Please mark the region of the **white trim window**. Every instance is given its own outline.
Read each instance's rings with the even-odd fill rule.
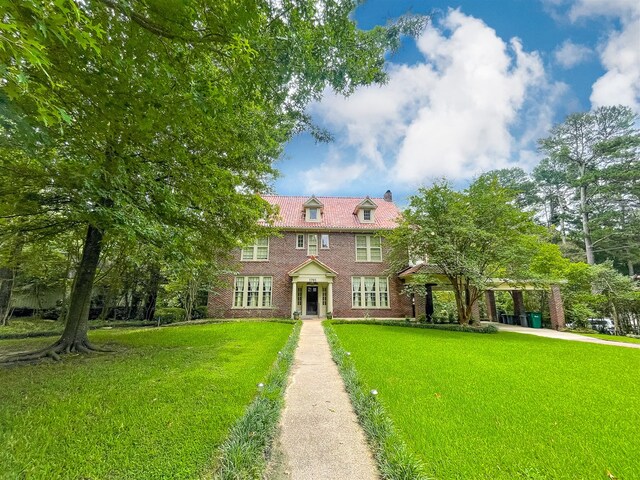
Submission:
[[[269,238],[259,238],[253,245],[247,246],[242,248],[241,259],[244,261],[267,261],[269,257]]]
[[[381,238],[373,235],[355,235],[356,257],[356,262],[382,262],[382,251]]]
[[[321,238],[320,247],[322,249],[329,249],[329,234],[321,234]]]
[[[318,255],[318,235],[316,234],[310,234],[308,235],[307,248],[307,252],[308,256],[314,256]]]
[[[389,308],[389,298],[388,277],[352,277],[352,308]]]
[[[236,276],[234,284],[234,295],[233,308],[271,308],[272,304],[272,277],[260,276]]]
[[[301,233],[297,233],[299,234],[296,234],[296,249],[304,249],[305,245],[305,235]]]

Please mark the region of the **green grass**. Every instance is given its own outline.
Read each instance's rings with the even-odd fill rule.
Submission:
[[[626,343],[636,343],[640,344],[640,339],[631,337],[602,334],[581,334],[582,336],[597,338],[605,340]]]
[[[111,344],[116,353],[66,357],[59,363],[48,362],[0,368],[0,460],[0,478],[55,479],[165,479],[196,478],[215,467],[217,450],[227,437],[231,428],[256,396],[256,384],[264,380],[294,326],[281,323],[231,323],[154,329],[90,331],[90,339],[98,345]],[[44,345],[52,339],[7,340],[0,342],[0,349],[5,352]]]
[[[0,339],[30,335],[37,336],[41,334],[54,334],[61,333],[64,328],[64,322],[42,319],[35,317],[26,317],[24,318],[16,318],[9,321],[8,325],[0,326]],[[91,329],[107,327],[120,326],[136,327],[148,325],[151,322],[139,321],[115,321],[91,320],[89,323]]]
[[[350,352],[360,378],[367,389],[376,388],[379,393],[378,398],[402,441],[422,460],[430,477],[438,479],[608,479],[608,471],[619,479],[634,479],[640,471],[640,384],[640,354],[636,350],[549,339],[513,333],[501,333],[494,335],[469,335],[464,333],[396,327],[342,324],[334,326],[343,348]]]

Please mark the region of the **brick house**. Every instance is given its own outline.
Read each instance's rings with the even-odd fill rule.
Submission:
[[[279,217],[274,224],[282,235],[259,239],[255,244],[236,250],[237,271],[225,278],[223,286],[210,293],[208,303],[209,315],[215,317],[289,317],[299,311],[302,318],[325,317],[328,311],[341,318],[373,317],[386,318],[411,316],[411,299],[401,293],[403,282],[398,276],[389,274],[384,241],[377,233],[395,228],[395,220],[400,213],[388,190],[382,198],[310,197],[288,196],[263,196],[266,201],[279,207]]]

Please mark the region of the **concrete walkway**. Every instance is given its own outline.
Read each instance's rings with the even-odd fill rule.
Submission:
[[[605,345],[626,347],[631,348],[640,349],[640,344],[604,340],[597,338],[567,332],[563,332],[550,329],[540,329],[504,324],[494,322],[490,324],[497,326],[500,331],[514,332],[533,335],[550,338],[589,343],[593,343]],[[482,322],[486,324],[490,322]]]
[[[301,331],[299,345],[296,352],[289,385],[286,392],[278,442],[281,452],[283,467],[278,468],[281,477],[296,480],[338,480],[342,479],[359,480],[373,480],[379,478],[374,459],[366,442],[364,433],[358,423],[337,368],[331,357],[329,346],[319,320],[304,320]]]

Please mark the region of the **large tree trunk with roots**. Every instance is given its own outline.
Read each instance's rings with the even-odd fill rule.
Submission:
[[[28,361],[48,357],[58,360],[61,354],[68,353],[88,353],[92,351],[104,351],[93,346],[89,341],[87,336],[89,311],[93,285],[97,269],[102,243],[103,233],[91,223],[88,227],[80,263],[73,284],[66,319],[65,329],[60,339],[53,344],[39,351],[8,357],[5,361],[9,362]]]

